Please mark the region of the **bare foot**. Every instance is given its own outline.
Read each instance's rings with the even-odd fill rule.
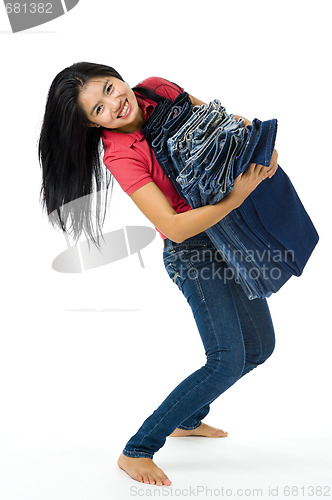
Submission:
[[[160,486],[167,485],[167,486],[171,485],[171,482],[160,468],[154,463],[152,459],[148,458],[136,458],[128,457],[121,453],[117,463],[119,467],[125,471],[130,477],[137,481]]]
[[[190,430],[186,430],[177,428],[170,434],[170,437],[175,437],[194,436],[215,437],[227,437],[228,433],[214,427],[208,425],[202,422],[201,425],[195,429]]]

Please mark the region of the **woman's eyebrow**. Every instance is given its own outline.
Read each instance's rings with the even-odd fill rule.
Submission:
[[[107,80],[103,87],[102,93],[104,94],[110,80]],[[92,109],[90,113],[92,116],[94,112],[97,107],[98,107],[99,103],[99,101]]]

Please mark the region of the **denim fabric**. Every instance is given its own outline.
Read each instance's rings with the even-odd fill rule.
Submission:
[[[170,160],[167,149],[167,140],[168,136],[178,129],[186,122],[193,112],[193,108],[188,93],[182,93],[172,102],[169,98],[164,101],[157,104],[149,118],[142,127],[141,131],[150,146],[154,151],[157,160],[163,170],[174,186],[179,195],[182,196],[180,187],[176,181],[178,173],[175,167]]]
[[[207,105],[192,107],[188,93],[183,93],[173,102],[159,103],[142,130],[159,163],[179,194],[193,208],[216,203],[222,199],[233,189],[235,178],[248,167],[251,162],[269,166],[274,148],[277,129],[277,119],[262,122],[255,117],[251,126],[244,127],[243,120],[236,121],[234,115],[228,115],[217,99]],[[249,299],[268,297],[275,292],[293,275],[300,275],[318,240],[318,235],[290,180],[279,166],[275,175],[270,179],[265,179],[238,209],[234,210],[206,232],[213,243],[234,273],[234,278],[244,289]]]
[[[201,199],[201,205],[213,204],[219,201],[223,198],[233,189],[235,177],[240,173],[239,162],[245,148],[246,134],[246,129],[243,128],[232,132],[218,130],[219,133],[209,141],[186,163],[186,167],[191,166],[193,173],[195,179],[200,178],[196,187],[195,183],[191,185],[191,191],[198,189]],[[214,148],[214,154],[207,167],[205,157],[208,152],[205,147],[209,148],[211,145],[211,141]],[[181,185],[181,172],[177,180]]]
[[[123,451],[124,455],[131,457],[144,457],[151,458],[164,445],[167,436],[171,434],[175,428],[188,429],[197,428],[210,409],[210,404],[244,375],[265,361],[273,352],[275,345],[275,337],[273,325],[266,299],[260,299],[249,301],[241,286],[235,282],[229,269],[207,235],[203,232],[178,244],[166,238],[163,254],[164,266],[170,278],[182,294],[191,308],[205,351],[206,363],[184,379],[180,384],[176,386],[161,404],[144,422],[135,435],[130,438]]]
[[[184,175],[187,182],[189,177],[197,179],[198,174],[192,170],[191,162],[194,158],[199,157],[202,150],[206,151],[221,132],[230,131],[235,131],[241,127],[243,134],[248,133],[243,126],[243,120],[237,121],[233,115],[227,115],[219,100],[215,100],[210,103],[208,107],[204,105],[200,107],[193,108],[193,115],[190,121],[184,124],[172,137],[168,139],[168,149],[170,157],[180,173],[176,181],[180,182]],[[221,161],[218,162],[220,167]]]
[[[266,244],[270,244],[273,249],[280,249],[287,258],[282,259],[295,276],[300,276],[310,256],[319,240],[319,236],[294,187],[284,170],[279,166],[272,179],[265,179],[240,206],[237,211],[250,227],[252,233],[258,234]]]
[[[212,129],[210,124],[219,124],[217,111],[221,109],[220,101],[213,101],[208,108],[204,106],[198,109],[200,116],[194,121],[192,115],[188,123],[187,118],[190,114],[187,109],[188,101],[184,101],[183,109],[179,109],[179,98],[170,111],[169,104],[165,108],[165,122],[160,130],[160,120],[156,128],[153,121],[149,124],[150,130],[159,132],[152,144],[157,159],[179,192],[193,208],[209,202],[200,195],[196,188],[195,177],[191,176],[189,185],[180,191],[176,183],[179,179],[174,168],[174,161],[170,163],[170,159],[165,148],[165,144],[170,134],[178,127],[178,131],[171,139],[171,143],[177,137],[180,145],[184,136],[190,136],[195,148],[188,148],[197,153],[191,160],[195,166],[200,156],[210,168],[212,164],[208,153],[210,148],[210,153],[217,159],[216,154],[212,152],[217,148],[212,140],[215,135],[221,134],[225,137],[224,142],[227,147],[227,158],[234,156],[234,147],[229,147],[230,142],[235,142],[234,137],[221,129],[206,138],[203,134],[209,134]],[[253,273],[252,267],[256,264],[256,260],[252,262],[249,269],[248,257],[245,268],[240,262],[245,260],[242,256],[238,263],[240,253],[244,248],[240,241],[240,248],[233,245],[238,242],[238,238],[230,239],[217,227],[212,229],[211,238],[215,232],[218,237],[223,236],[221,241],[215,238],[212,240],[217,244],[230,265],[234,268],[235,279],[243,286],[250,299],[258,296],[269,296],[269,290],[259,286],[260,273]],[[243,133],[244,127],[240,128],[234,117],[225,120],[225,114],[223,109],[223,116],[221,121],[227,122],[229,128]],[[204,181],[197,170],[195,174],[200,182]],[[176,118],[172,120],[173,114],[173,109],[177,109]],[[202,149],[198,149],[198,139],[201,139]],[[206,113],[209,109],[213,114],[212,118]],[[257,144],[260,135],[256,134],[255,139]],[[230,226],[226,225],[226,229],[231,232]],[[209,192],[207,186],[204,186],[205,192]],[[184,122],[184,126],[179,129],[179,125]],[[249,277],[254,276],[255,282]],[[158,111],[158,121],[161,115]],[[201,135],[197,134],[199,129]],[[229,245],[226,248],[225,242]],[[251,283],[251,288],[247,283]]]
[[[170,112],[173,111],[173,115],[175,109],[179,110],[187,103],[190,107],[192,112],[192,107],[188,92],[180,93],[174,101],[167,99],[163,102],[159,102],[155,107],[152,113],[148,119],[144,124],[141,131],[149,144],[153,142],[159,134],[164,124],[171,119]],[[177,114],[176,116],[173,118],[177,118]]]
[[[207,229],[206,232],[212,241],[217,244],[230,268],[233,269],[235,280],[240,283],[246,289],[248,297],[251,299],[258,297],[268,297],[273,293],[277,292],[286,281],[294,274],[280,262],[284,255],[282,252],[267,247],[256,237],[255,233],[249,232],[247,226],[243,224],[242,218],[234,219],[227,216],[220,221],[217,225]]]
[[[258,163],[266,166],[270,164],[275,142],[277,126],[277,120],[271,120],[263,122],[255,118],[252,126],[244,127],[230,119],[227,125],[222,125],[218,119],[218,112],[214,109],[196,129],[190,140],[187,148],[180,146],[176,135],[168,140],[168,149],[171,160],[177,159],[176,164],[177,169],[182,166],[176,181],[181,185],[182,181],[187,184],[191,179],[196,179],[191,187],[194,192],[197,188],[201,196],[201,205],[213,204],[219,201],[233,189],[235,177],[246,170],[251,162]],[[212,143],[214,143],[215,147],[219,152],[215,157],[212,165],[204,169],[204,158]],[[189,195],[197,199],[197,193]],[[200,177],[200,183],[195,182]],[[200,170],[200,175],[195,171]],[[227,147],[223,147],[226,141]],[[229,142],[227,143],[227,134]]]

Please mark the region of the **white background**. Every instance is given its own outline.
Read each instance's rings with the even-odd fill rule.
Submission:
[[[170,0],[162,3],[151,1],[82,0],[74,9],[61,18],[22,33],[12,34],[4,7],[0,6],[1,88],[1,138],[2,320],[0,354],[0,499],[8,500],[132,498],[139,487],[141,496],[158,487],[135,483],[115,463],[127,440],[179,382],[205,363],[204,350],[189,306],[165,272],[162,261],[162,241],[159,235],[142,252],[145,268],[140,267],[137,255],[79,275],[55,273],[51,266],[53,259],[67,247],[64,237],[50,226],[39,202],[41,175],[36,149],[48,89],[56,74],[71,63],[84,60],[113,66],[132,87],[148,76],[161,76],[179,84],[192,95],[206,102],[217,97],[228,111],[252,119],[278,118],[277,144],[279,163],[290,177],[319,234],[320,240],[301,277],[292,277],[277,294],[268,299],[276,333],[276,349],[267,362],[243,378],[213,403],[206,422],[229,432],[228,439],[170,438],[154,458],[172,481],[173,495],[187,497],[186,488],[233,488],[233,496],[240,496],[235,488],[262,488],[267,499],[269,487],[279,487],[278,498],[285,498],[284,485],[304,487],[297,495],[309,499],[308,485],[330,486],[331,497],[331,346],[331,188],[331,59],[330,12],[329,1],[211,1]],[[105,231],[131,224],[152,225],[116,184]]]

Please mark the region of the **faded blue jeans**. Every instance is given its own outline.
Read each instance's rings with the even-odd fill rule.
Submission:
[[[232,190],[235,178],[252,162],[268,166],[273,152],[278,122],[274,119],[264,122],[254,118],[252,127],[243,128],[243,120],[237,122],[233,115],[228,115],[217,99],[206,106],[192,108],[188,94],[183,93],[173,102],[159,103],[141,131],[153,149],[157,160],[179,194],[193,208],[218,202]],[[318,235],[290,180],[280,166],[273,177],[262,182],[243,204],[206,231],[212,242],[219,251],[250,299],[265,298],[278,291],[292,275],[300,275],[318,240]]]
[[[148,418],[126,444],[123,453],[129,457],[144,457],[151,458],[164,444],[167,438],[176,428],[193,429],[199,426],[202,420],[208,413],[212,402],[243,376],[266,360],[273,352],[275,345],[274,329],[266,298],[250,301],[240,285],[235,282],[229,269],[204,231],[180,243],[176,243],[166,238],[163,256],[165,269],[176,287],[175,293],[182,293],[192,311],[202,341],[206,356],[206,363],[183,380]],[[168,317],[167,304],[165,304],[165,317]],[[182,335],[179,330],[175,335]]]

